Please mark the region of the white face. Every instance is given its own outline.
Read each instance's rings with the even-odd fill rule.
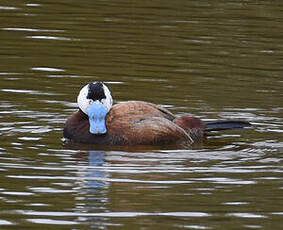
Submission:
[[[106,98],[104,98],[100,100],[95,100],[87,98],[87,97],[89,94],[89,84],[85,85],[81,90],[77,98],[77,102],[80,109],[86,114],[88,114],[88,108],[94,103],[100,103],[104,105],[108,111],[111,109],[113,101],[110,90],[108,88],[105,84],[102,83],[103,87],[103,90]],[[93,82],[93,84],[97,83],[98,82]]]

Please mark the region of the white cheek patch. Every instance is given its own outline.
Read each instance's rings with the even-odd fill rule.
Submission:
[[[86,114],[87,114],[87,111],[90,105],[94,103],[100,103],[99,101],[93,101],[92,99],[88,99],[87,97],[89,92],[89,88],[87,83],[81,90],[77,98],[77,103],[79,108]],[[113,103],[113,99],[112,98],[111,93],[107,86],[103,84],[103,87],[106,98],[101,100],[101,103],[107,108],[108,112],[111,108]]]
[[[77,98],[78,107],[86,114],[87,114],[87,110],[90,105],[91,105],[92,101],[91,99],[87,99],[88,91],[88,85],[87,85],[83,87],[80,92]]]

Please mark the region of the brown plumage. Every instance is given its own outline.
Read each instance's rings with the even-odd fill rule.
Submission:
[[[204,133],[204,125],[201,120],[185,115],[177,117],[166,109],[151,103],[140,101],[130,101],[114,105],[108,113],[106,119],[107,133],[98,135],[89,133],[89,123],[88,116],[80,110],[71,116],[66,122],[64,130],[64,137],[69,139],[74,142],[81,143],[105,145],[177,145],[190,146],[193,142],[201,139]]]

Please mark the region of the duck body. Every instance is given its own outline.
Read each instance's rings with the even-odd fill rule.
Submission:
[[[128,102],[117,104],[112,107],[106,117],[106,121],[107,133],[98,135],[89,132],[89,120],[87,115],[80,110],[71,116],[66,122],[64,130],[64,137],[74,142],[101,145],[186,145],[190,145],[195,141],[201,139],[204,133],[204,124],[199,119],[190,117],[189,115],[185,115],[177,117],[166,109],[152,103],[141,101],[128,101]]]
[[[122,146],[129,145],[176,145],[185,147],[190,146],[195,142],[200,142],[205,133],[211,131],[248,127],[251,125],[247,122],[237,121],[223,121],[203,122],[199,119],[186,114],[181,116],[176,116],[166,109],[152,103],[141,101],[129,101],[112,106],[112,96],[110,91],[104,83],[100,82],[91,82],[82,88],[77,99],[79,110],[68,118],[65,124],[63,134],[65,138],[72,142],[99,145],[118,145]]]

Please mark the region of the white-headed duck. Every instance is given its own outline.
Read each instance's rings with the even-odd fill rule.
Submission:
[[[103,82],[91,82],[82,88],[77,99],[79,110],[75,113],[66,121],[63,136],[72,142],[89,144],[102,145],[176,145],[189,146],[196,142],[200,141],[207,131],[220,130],[235,128],[241,128],[250,126],[249,122],[235,121],[227,121],[203,122],[199,119],[188,115],[176,116],[166,109],[152,103],[141,101],[129,101],[112,106],[113,101],[110,90]]]

